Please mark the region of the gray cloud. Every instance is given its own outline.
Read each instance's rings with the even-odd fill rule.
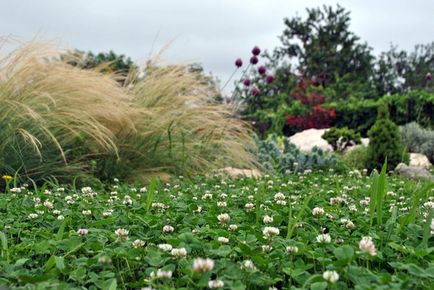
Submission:
[[[166,62],[201,62],[206,70],[212,72],[224,82],[232,72],[234,58],[243,57],[246,62],[251,49],[255,44],[270,51],[279,44],[278,37],[284,29],[283,18],[297,15],[304,15],[306,7],[316,7],[324,4],[335,5],[338,1],[307,0],[303,1],[283,0],[223,0],[217,1],[191,0],[175,1],[163,0],[157,1],[121,0],[44,0],[34,1],[16,0],[12,1],[2,0],[0,14],[0,35],[13,35],[23,40],[37,38],[50,40],[59,39],[64,46],[97,52],[111,50],[128,55],[138,62],[145,61],[151,52],[155,53],[173,40],[168,50],[164,53],[163,58]],[[412,49],[415,44],[433,42],[434,30],[434,1],[427,0],[363,1],[342,0],[338,2],[351,12],[352,23],[351,29],[372,47],[376,53],[387,49],[392,42],[405,49]]]

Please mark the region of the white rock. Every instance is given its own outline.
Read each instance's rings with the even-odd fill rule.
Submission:
[[[434,176],[427,170],[424,168],[412,166],[408,166],[404,163],[400,163],[395,169],[395,172],[399,174],[408,178],[415,179],[423,179],[434,180]]]
[[[295,134],[289,137],[289,141],[295,145],[302,151],[311,151],[315,146],[318,147],[324,151],[333,151],[332,146],[328,144],[328,142],[321,137],[328,129],[309,129]]]
[[[412,166],[420,167],[425,168],[430,168],[432,165],[428,159],[424,154],[416,153],[410,153],[410,161],[409,165]]]

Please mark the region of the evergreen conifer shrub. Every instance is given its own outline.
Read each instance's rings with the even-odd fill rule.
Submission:
[[[389,119],[388,109],[386,105],[380,105],[378,112],[378,116],[375,123],[368,132],[368,136],[370,140],[368,150],[367,167],[371,170],[375,169],[380,170],[386,159],[390,169],[394,169],[400,162],[408,163],[409,159],[409,155],[401,140],[399,128],[396,124]]]

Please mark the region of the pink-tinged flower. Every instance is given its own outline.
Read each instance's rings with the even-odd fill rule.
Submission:
[[[213,270],[214,266],[214,262],[213,260],[208,258],[207,259],[199,258],[195,258],[193,262],[193,271],[196,272],[202,272],[202,273],[206,272],[210,272]]]
[[[87,235],[89,232],[89,230],[87,229],[78,229],[77,234],[81,236]]]
[[[250,86],[251,82],[251,80],[249,79],[245,79],[243,82],[243,83],[246,87]]]
[[[258,56],[259,55],[261,51],[259,47],[257,46],[256,46],[252,49],[252,53],[254,56]]]
[[[271,75],[267,75],[265,79],[268,84],[270,84],[274,81],[274,77]]]
[[[208,282],[208,286],[210,289],[214,289],[223,288],[224,286],[224,282],[222,280],[218,280],[218,279],[216,280],[211,280]]]
[[[262,75],[264,75],[266,72],[266,67],[262,65],[258,67],[258,73]]]
[[[173,227],[169,225],[165,225],[163,228],[163,232],[166,233],[172,233],[174,231],[174,227]]]
[[[125,229],[120,228],[116,230],[115,233],[118,237],[119,240],[128,240],[128,237],[129,231]]]
[[[251,94],[254,96],[258,95],[260,92],[260,90],[258,88],[254,87],[251,89]]]
[[[431,72],[428,72],[425,77],[427,81],[428,80],[431,80],[432,79],[432,75]]]
[[[369,253],[369,255],[374,256],[378,253],[376,253],[376,248],[374,243],[372,242],[372,238],[370,237],[363,237],[361,241],[359,243],[359,247],[360,249]]]
[[[250,59],[250,63],[253,65],[257,64],[259,60],[258,59],[256,56],[252,56]]]
[[[242,66],[243,64],[242,60],[240,59],[242,58],[238,58],[237,60],[236,58],[235,64],[237,68],[238,66],[238,68]]]

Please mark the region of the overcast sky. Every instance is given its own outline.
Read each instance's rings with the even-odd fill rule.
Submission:
[[[370,45],[376,54],[389,48],[391,43],[395,44],[404,49],[410,50],[418,43],[428,43],[434,41],[434,0],[342,0],[338,1],[300,0],[156,0],[26,0],[0,0],[0,36],[13,36],[21,40],[39,39],[60,41],[63,46],[97,52],[113,50],[131,57],[135,62],[143,62],[171,42],[169,47],[163,55],[163,61],[167,63],[176,62],[185,63],[198,62],[202,64],[207,72],[211,72],[224,83],[232,72],[234,59],[241,57],[246,61],[254,44],[270,51],[279,44],[278,37],[284,29],[283,18],[298,15],[305,15],[305,7],[315,7],[325,4],[334,5],[338,3],[351,12],[351,25],[350,29]]]

